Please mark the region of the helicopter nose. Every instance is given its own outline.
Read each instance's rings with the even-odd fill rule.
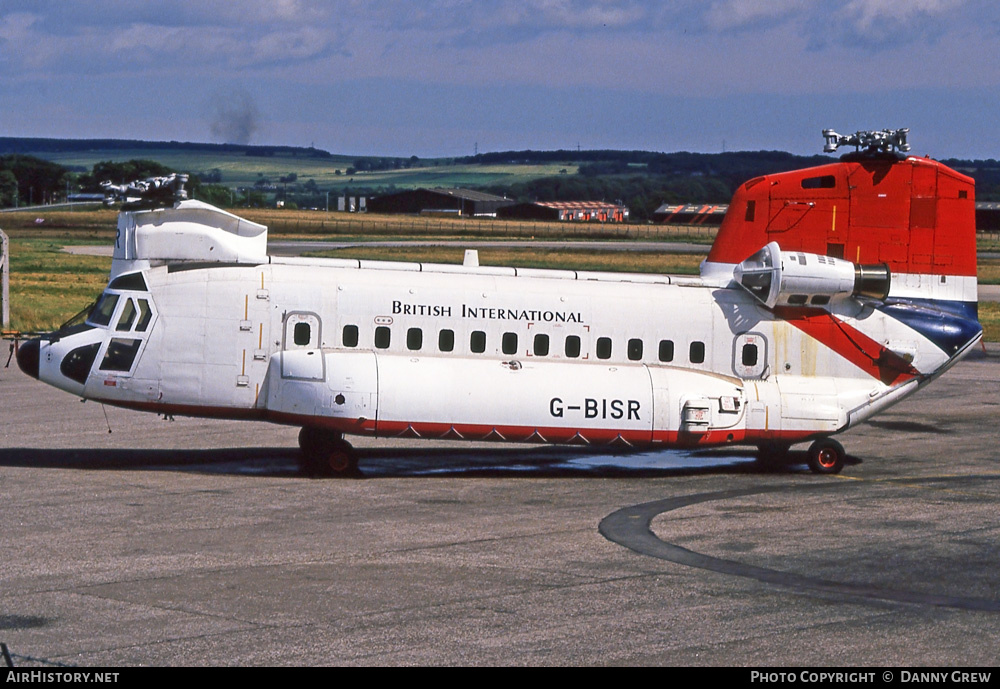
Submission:
[[[17,359],[18,365],[23,372],[38,380],[39,373],[40,340],[33,339],[20,344],[17,349]]]

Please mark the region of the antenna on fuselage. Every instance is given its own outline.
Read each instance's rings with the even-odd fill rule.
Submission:
[[[831,129],[825,129],[822,133],[825,139],[824,152],[829,153],[835,152],[839,146],[848,145],[853,145],[858,153],[863,147],[867,153],[909,152],[910,147],[907,141],[908,128],[863,131],[859,131],[850,135],[842,135]]]

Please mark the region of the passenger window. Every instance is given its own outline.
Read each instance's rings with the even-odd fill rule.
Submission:
[[[105,371],[119,371],[126,372],[130,370],[138,350],[141,340],[135,339],[112,338],[109,344],[104,357],[100,366],[100,370]]]
[[[374,342],[376,348],[384,349],[389,348],[391,336],[390,328],[385,326],[380,326],[376,328]]]
[[[293,341],[296,346],[304,346],[309,344],[311,336],[311,328],[308,322],[299,322],[294,325],[293,334]]]
[[[629,360],[637,361],[642,359],[643,351],[643,343],[641,339],[636,338],[628,340],[627,355]]]
[[[412,351],[420,350],[422,346],[422,330],[419,328],[409,328],[407,331],[407,348]]]
[[[103,294],[89,315],[88,320],[95,325],[100,326],[107,326],[110,322],[119,299],[119,295],[111,294]]]
[[[509,355],[517,353],[518,341],[517,333],[507,332],[502,335],[502,353]]]
[[[659,343],[658,359],[662,362],[671,362],[674,357],[674,343],[670,340],[661,340]]]
[[[152,313],[150,308],[146,299],[138,299],[139,317],[138,322],[135,329],[140,332],[144,332],[147,328],[151,319]]]
[[[612,349],[612,343],[610,338],[604,337],[598,339],[596,345],[596,356],[600,359],[608,359],[611,357]]]
[[[704,362],[705,358],[705,346],[703,342],[697,341],[693,341],[690,346],[689,353],[690,363],[700,364]]]
[[[359,342],[359,331],[357,325],[344,325],[342,336],[343,346],[352,348],[357,346]]]
[[[758,359],[758,349],[756,344],[743,344],[742,353],[742,363],[744,366],[751,367],[756,366]]]
[[[549,352],[549,336],[545,334],[537,334],[534,336],[533,347],[533,352],[535,356],[547,356]]]
[[[474,331],[471,333],[470,344],[470,348],[473,353],[484,353],[486,346],[486,334],[482,331]]]
[[[116,329],[118,331],[127,331],[131,330],[132,325],[135,319],[137,312],[133,299],[126,299]]]
[[[438,346],[440,351],[445,352],[450,352],[454,350],[454,332],[449,329],[444,329],[439,332]]]
[[[579,336],[574,335],[566,336],[565,345],[565,355],[569,358],[576,358],[580,356],[581,352],[581,340]]]

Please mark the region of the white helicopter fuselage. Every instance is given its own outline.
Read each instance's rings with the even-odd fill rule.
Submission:
[[[637,445],[746,443],[801,439],[839,431],[859,421],[946,364],[949,357],[898,322],[850,300],[841,304],[841,320],[874,340],[909,341],[915,373],[882,382],[786,320],[774,316],[743,289],[706,284],[699,278],[274,257],[256,265],[177,262],[141,270],[143,289],[129,288],[130,279],[114,280],[103,298],[116,301],[106,318],[89,318],[97,354],[82,383],[60,371],[67,350],[81,347],[80,335],[48,344],[40,369],[41,379],[87,398],[164,413],[267,419],[289,424],[322,426],[353,434]],[[149,311],[147,322],[136,316]]]
[[[982,335],[975,317],[975,247],[952,274],[890,269],[888,264],[863,265],[778,244],[796,239],[786,229],[758,240],[724,225],[701,278],[571,271],[267,256],[265,228],[194,200],[169,206],[121,213],[110,284],[86,318],[22,348],[17,361],[30,374],[81,397],[161,413],[265,420],[302,426],[304,450],[345,434],[404,437],[642,446],[788,445],[841,432],[904,397],[954,364]],[[902,175],[929,166],[919,159],[885,163]],[[857,255],[885,251],[858,232]],[[752,229],[756,211],[753,200],[745,202],[745,225]],[[972,183],[934,162],[933,173]],[[765,189],[752,180],[742,193]],[[961,208],[972,203],[965,191]]]

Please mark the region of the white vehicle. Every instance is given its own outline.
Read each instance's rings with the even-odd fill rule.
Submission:
[[[86,399],[164,414],[264,420],[303,427],[299,441],[309,464],[334,473],[356,471],[357,460],[344,435],[649,447],[758,446],[764,454],[782,454],[793,444],[811,440],[810,467],[818,473],[839,472],[845,452],[831,437],[902,399],[953,365],[981,338],[977,302],[973,180],[938,163],[874,145],[825,166],[756,178],[738,189],[699,278],[693,277],[267,256],[265,227],[191,199],[122,207],[109,285],[93,307],[55,332],[21,344],[16,358],[31,376]]]

